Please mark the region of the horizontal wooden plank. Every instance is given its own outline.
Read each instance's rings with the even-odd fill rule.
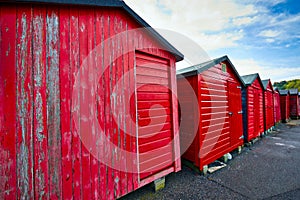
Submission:
[[[223,91],[221,90],[227,90],[225,91],[229,90],[227,88],[227,84],[223,82],[215,83],[217,82],[213,83],[210,83],[206,81],[202,83],[201,86],[202,88],[206,88],[215,90],[219,90]]]
[[[212,113],[210,114],[215,113],[221,113],[228,112],[228,107],[201,107],[200,109],[200,113]]]
[[[230,131],[230,128],[228,124],[227,126],[223,127],[224,126],[212,127],[213,128],[209,127],[201,129],[200,133],[201,135],[201,137],[206,137],[206,135],[211,135],[207,137],[215,137],[213,136],[218,135],[225,134],[225,133]]]
[[[206,82],[217,83],[221,82],[226,83],[227,81],[230,77],[228,75],[217,73],[219,72],[214,73],[208,72],[210,71],[206,71],[200,74],[200,78],[199,78],[201,82],[205,81]]]
[[[138,101],[137,104],[139,110],[145,109],[156,108],[165,108],[165,110],[171,109],[170,108],[170,101],[166,100],[162,100],[158,101]]]
[[[160,70],[162,72],[168,72],[170,68],[169,67],[169,66],[164,64],[158,63],[150,63],[138,61],[137,66],[137,68],[143,68],[147,69]]]
[[[204,144],[209,144],[213,142],[216,142],[221,141],[225,139],[230,139],[231,135],[230,131],[229,130],[228,128],[226,131],[221,131],[220,133],[216,132],[213,134],[205,134],[205,136],[203,136],[203,140],[202,141],[207,143]]]
[[[137,75],[136,78],[137,83],[150,84],[168,85],[169,84],[169,80],[167,78],[157,77],[152,77],[145,75]]]
[[[142,92],[138,92],[137,95],[138,100],[140,101],[144,101],[161,100],[169,100],[170,102],[170,97],[169,93],[158,93]]]
[[[213,118],[205,120],[203,118],[201,119],[201,123],[202,125],[211,124],[219,124],[227,122],[229,122],[229,117],[225,115],[226,116],[223,116],[219,118]]]
[[[171,130],[171,126],[172,127],[170,122],[165,122],[167,123],[162,124],[147,126],[141,126],[139,127],[139,131],[138,133],[139,137],[143,137],[153,133],[157,133],[158,132],[167,130]]]
[[[151,116],[162,116],[169,115],[171,114],[171,110],[170,109],[162,108],[152,108],[148,109],[138,110],[138,114],[139,118],[147,118]]]
[[[224,111],[228,105],[228,102],[226,101],[201,101],[201,106],[204,107],[213,107],[224,108]]]
[[[202,145],[201,143],[200,146],[200,151],[203,152],[207,152],[205,153],[212,152],[210,153],[217,152],[218,152],[217,148],[221,146],[224,147],[224,146],[229,147],[230,145],[230,138],[224,138],[223,140],[213,141],[211,140],[207,141],[203,141]]]
[[[162,157],[160,158],[158,158],[151,166],[151,163],[144,164],[142,167],[141,165],[141,169],[143,169],[140,174],[140,178],[143,179],[150,177],[154,174],[158,173],[162,171],[167,168],[171,167],[172,165],[172,160],[168,159],[168,161],[166,158]],[[152,168],[147,168],[148,166]]]
[[[139,117],[139,118],[138,122],[139,126],[147,126],[151,124],[151,125],[158,124],[162,124],[168,122],[172,121],[171,120],[171,119],[170,115],[165,115],[163,116],[156,116],[144,118]]]
[[[136,74],[139,75],[144,75],[156,77],[168,78],[169,77],[169,73],[168,72],[166,67],[166,70],[157,69],[153,69],[153,68],[146,66],[148,67],[145,67],[137,66],[136,70]]]
[[[170,93],[170,91],[168,87],[169,86],[158,84],[137,84],[137,90],[138,94],[140,92],[146,92],[157,93],[155,92],[160,93]]]
[[[172,137],[172,133],[171,130],[164,130],[166,131],[161,131],[154,133],[152,133],[148,135],[143,135],[143,137],[138,138],[139,144],[144,144],[148,143],[152,141],[158,140],[162,138]]]
[[[227,111],[223,112],[215,113],[202,114],[201,116],[201,120],[204,121],[215,119],[226,118],[230,117],[229,116]]]
[[[155,149],[160,148],[171,143],[172,138],[170,137],[164,137],[166,138],[162,138],[155,140],[150,139],[152,138],[148,138],[149,142],[148,143],[140,144],[139,145],[139,153],[144,153]]]
[[[139,53],[137,54],[136,55],[137,62],[138,64],[142,64],[147,63],[145,64],[153,63],[159,65],[167,65],[167,66],[169,65],[169,61],[166,59],[159,58],[154,56],[153,57],[152,55],[150,59],[148,55],[144,55],[144,54]]]
[[[139,154],[139,160],[141,164],[146,163],[151,163],[152,160],[156,158],[162,157],[166,155],[172,155],[172,145],[170,144],[168,145],[166,145],[160,148],[154,149],[154,150]],[[172,156],[171,157],[172,159]]]
[[[228,101],[228,97],[226,96],[217,95],[201,94],[201,100],[204,101],[222,101],[226,102]]]
[[[224,131],[224,129],[229,127],[229,122],[223,122],[225,123],[215,124],[207,124],[209,123],[203,124],[208,126],[202,126],[202,129],[204,131],[200,134],[205,133],[207,134],[208,130],[209,132],[220,131],[220,132]]]
[[[201,86],[200,93],[201,94],[212,95],[221,96],[225,96],[227,95],[227,91],[223,90],[217,90],[206,88],[202,88]]]

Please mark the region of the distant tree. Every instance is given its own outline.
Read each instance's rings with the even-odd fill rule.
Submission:
[[[274,82],[273,86],[278,88],[279,89],[294,89],[298,88],[299,92],[300,90],[300,79],[294,79],[296,80],[284,81],[278,82]]]

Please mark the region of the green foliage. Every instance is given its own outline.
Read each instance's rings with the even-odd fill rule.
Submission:
[[[281,89],[294,89],[298,88],[299,92],[300,90],[300,79],[294,79],[296,80],[284,81],[278,82],[274,82],[273,86],[278,88]]]

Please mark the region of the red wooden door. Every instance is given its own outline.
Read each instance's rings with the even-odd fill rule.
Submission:
[[[243,130],[242,112],[241,91],[240,85],[236,83],[230,82],[228,82],[228,104],[229,108],[230,126],[231,142],[231,146],[232,146],[238,143],[242,140]]]
[[[254,122],[254,136],[252,137],[256,138],[259,134],[261,126],[260,125],[260,120],[262,113],[260,113],[260,96],[259,91],[258,89],[254,89],[254,103],[253,101],[254,105],[253,110],[254,110],[254,114],[253,118]]]
[[[169,89],[169,71],[170,69],[168,60],[158,58],[143,54],[136,54],[136,77],[137,89],[138,127],[139,174],[141,180],[172,165],[173,152],[172,143],[172,106],[172,95]]]

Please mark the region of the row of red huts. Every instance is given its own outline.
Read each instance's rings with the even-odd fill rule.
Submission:
[[[226,56],[194,66],[177,71],[178,93],[181,104],[185,104],[184,108],[190,107],[188,112],[180,117],[180,122],[184,125],[180,127],[181,144],[185,142],[187,137],[192,131],[196,132],[194,141],[183,154],[184,158],[194,163],[200,170],[204,170],[207,165],[224,155],[239,147],[246,142],[247,143],[271,131],[277,123],[281,121],[286,122],[291,118],[296,118],[300,117],[299,101],[300,97],[297,89],[285,90],[274,90],[270,79],[262,80],[258,73],[247,75],[241,77],[227,56]],[[191,85],[198,98],[191,98],[192,95],[187,95],[186,79]],[[192,120],[188,115],[194,116],[191,118],[199,117],[199,124],[195,124],[196,120]],[[195,110],[195,105],[199,107]]]
[[[169,174],[181,170],[181,155],[195,164],[201,170],[210,163],[271,129],[279,120],[289,120],[289,109],[294,114],[290,116],[299,116],[299,110],[294,107],[295,102],[299,104],[299,97],[295,98],[294,91],[274,91],[270,80],[262,81],[258,74],[241,77],[227,56],[226,56],[178,71],[176,80],[176,62],[183,60],[183,55],[151,27],[121,0],[30,0],[0,1],[0,180],[0,199],[115,199]]]

